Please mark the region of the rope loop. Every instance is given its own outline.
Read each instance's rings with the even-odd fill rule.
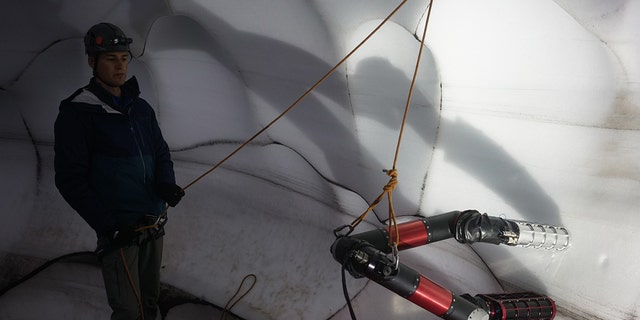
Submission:
[[[242,280],[236,291],[232,297],[228,301],[225,306],[222,314],[221,315],[220,319],[223,320],[227,319],[227,315],[230,313],[232,308],[239,302],[253,289],[257,282],[257,276],[254,274],[247,274]],[[252,277],[252,283],[249,287],[243,294],[239,295],[245,283],[245,282]]]

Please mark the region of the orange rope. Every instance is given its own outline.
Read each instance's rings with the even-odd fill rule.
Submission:
[[[392,200],[392,193],[398,183],[396,165],[403,132],[406,121],[412,94],[422,53],[426,32],[426,24],[423,35],[414,74],[405,108],[401,129],[400,131],[392,169],[383,171],[391,178],[385,186],[382,192],[369,207],[367,210],[351,223],[350,228],[352,230],[362,221],[364,220],[369,212],[374,209],[386,193],[389,206],[389,227],[395,227],[395,239],[390,239],[390,245],[396,245],[399,241],[399,235],[397,227],[397,223]],[[408,0],[403,0],[376,28],[311,87],[306,91],[279,115],[212,167],[184,187],[184,191],[218,168],[229,159],[258,137],[295,107],[331,75],[384,25]],[[234,295],[227,304],[223,317],[252,289],[256,282],[255,275],[251,274],[245,277]],[[135,286],[127,265],[122,248],[120,254],[131,285],[138,302],[142,318],[144,320],[143,310],[141,300]],[[252,276],[254,277],[254,281],[250,288],[235,302],[228,309],[227,307],[231,301],[239,292],[246,279]],[[140,227],[135,231],[141,231],[157,227],[157,223],[152,225]],[[426,23],[428,24],[431,8],[432,0],[431,0]],[[169,206],[166,207],[160,218],[166,216]]]
[[[185,190],[219,167],[230,158],[251,142],[270,127],[287,113],[292,110],[295,106],[307,96],[332,74],[366,42],[405,4],[409,0],[403,0],[374,30],[343,58],[320,79],[280,114],[265,126],[228,155],[207,171],[205,172],[183,188]]]
[[[349,225],[344,227],[350,227],[349,233],[361,222],[366,218],[367,214],[375,208],[386,194],[389,204],[389,227],[395,228],[396,239],[390,239],[390,245],[397,244],[399,240],[396,217],[392,201],[392,193],[397,185],[397,171],[396,166],[405,125],[408,115],[409,109],[426,38],[426,33],[432,10],[433,0],[430,0],[427,16],[412,80],[407,99],[401,127],[399,133],[392,169],[383,171],[391,178],[381,193],[364,212]],[[279,115],[212,167],[184,187],[184,191],[218,168],[229,159],[254,140],[263,133],[297,105],[332,74],[383,26],[408,0],[403,0],[376,28],[322,77]],[[167,206],[161,217],[166,216],[169,207]],[[143,228],[151,228],[157,225],[153,225]],[[334,233],[344,228],[335,229]]]
[[[419,50],[414,71],[412,81],[409,90],[402,122],[398,138],[397,146],[394,158],[393,167],[395,170],[398,157],[400,146],[409,109],[415,85],[423,51],[426,37],[426,32],[430,17],[432,8],[433,0],[430,0],[429,7],[421,40],[421,44]]]
[[[385,195],[388,195],[390,198],[390,194],[397,185],[398,181],[397,180],[397,171],[394,169],[390,170],[383,170],[390,178],[390,179],[383,189],[383,191],[371,204],[365,211],[348,226],[350,230],[349,233],[361,222],[365,219],[369,212],[373,210],[382,200]]]
[[[184,187],[183,186],[184,191],[218,168],[233,156],[263,133],[290,111],[300,102],[322,83],[332,74],[365,43],[409,0],[403,0],[374,30],[346,55],[319,80],[313,85],[297,99],[279,115],[243,143],[224,158]],[[160,218],[165,217],[170,206],[166,206],[164,211],[160,216]],[[147,227],[152,228],[158,226],[155,224]]]
[[[221,318],[219,319],[223,320],[226,319],[228,313],[230,313],[231,309],[249,293],[253,288],[256,284],[257,280],[257,276],[254,274],[249,274],[244,277],[236,291],[233,296],[229,299],[224,308],[224,312],[221,314]],[[253,282],[246,292],[241,295],[235,302],[231,303],[235,297],[239,294],[245,282],[248,278],[253,278]]]
[[[399,234],[397,225],[397,221],[392,200],[392,194],[398,182],[397,179],[397,171],[396,167],[401,143],[411,101],[420,64],[426,37],[426,32],[430,17],[433,3],[433,0],[430,0],[429,6],[417,59],[406,103],[397,143],[392,169],[383,171],[391,178],[381,193],[364,212],[349,225],[349,233],[361,222],[366,218],[367,214],[375,208],[386,194],[387,194],[389,215],[389,232],[391,232],[391,228],[394,228],[395,233],[395,237],[389,239],[389,246],[397,249],[397,245],[399,242]],[[340,228],[335,231],[343,229],[344,228]]]
[[[140,312],[141,318],[141,320],[144,320],[144,311],[143,306],[141,301],[141,297],[134,282],[130,271],[128,267],[127,261],[124,254],[124,249],[120,247],[120,256],[125,270],[128,277],[129,282],[133,292],[136,297],[136,298]]]

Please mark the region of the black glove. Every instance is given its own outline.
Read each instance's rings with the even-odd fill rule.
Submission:
[[[165,200],[169,206],[174,207],[179,203],[181,199],[185,194],[184,190],[176,184],[165,183],[161,183],[157,185],[157,192],[163,200]]]

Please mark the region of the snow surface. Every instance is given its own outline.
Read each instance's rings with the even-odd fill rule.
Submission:
[[[572,237],[570,249],[559,252],[481,244],[466,246],[449,240],[401,252],[402,261],[453,292],[477,294],[517,290],[537,291],[553,297],[559,308],[559,319],[636,319],[640,314],[640,244],[636,240],[640,223],[640,41],[640,0],[522,0],[434,0],[426,44],[398,159],[399,184],[393,195],[395,211],[403,215],[430,215],[469,208],[509,218],[566,226]],[[0,271],[2,287],[46,261],[70,253],[94,250],[95,235],[59,195],[53,183],[53,126],[59,102],[88,81],[91,73],[83,53],[82,36],[91,25],[105,20],[116,24],[134,39],[130,73],[139,79],[144,97],[154,106],[174,158],[178,183],[187,186],[286,109],[370,33],[401,1],[213,1],[209,0],[80,2],[79,1],[3,1],[0,16],[0,169],[1,184]],[[257,275],[256,287],[232,309],[234,314],[246,319],[349,319],[340,283],[340,267],[329,254],[334,228],[354,220],[382,190],[388,179],[382,170],[391,168],[403,112],[426,18],[427,2],[409,1],[389,22],[299,105],[222,166],[186,190],[186,197],[169,215],[162,275],[163,283],[222,308],[248,273]],[[59,262],[0,297],[0,319],[66,319],[107,318],[109,313],[98,269],[88,263]],[[363,319],[437,319],[431,314],[368,280],[347,278],[356,314]],[[170,308],[167,319],[210,319],[220,311],[207,305],[189,304]],[[372,213],[361,231],[381,226]],[[386,202],[374,212],[386,219]]]

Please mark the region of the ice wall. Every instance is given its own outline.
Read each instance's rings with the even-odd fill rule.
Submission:
[[[527,289],[550,295],[560,307],[560,319],[635,319],[640,313],[637,234],[640,199],[639,137],[640,71],[639,1],[608,1],[435,1],[433,6],[422,63],[399,156],[399,186],[394,192],[395,210],[404,215],[429,215],[470,207],[490,214],[566,226],[573,235],[570,249],[556,252],[480,244],[466,247],[451,240],[402,252],[403,261],[455,293],[484,293]],[[0,11],[0,144],[1,210],[4,221],[0,226],[0,271],[4,278],[28,271],[40,262],[73,252],[94,250],[94,234],[58,195],[53,183],[53,125],[59,101],[87,82],[90,74],[82,48],[82,35],[94,22],[109,21],[119,25],[134,39],[131,72],[141,83],[143,95],[155,108],[174,156],[178,182],[184,186],[214,165],[289,106],[379,24],[398,3],[385,1],[141,1],[103,2],[6,1]],[[427,2],[410,0],[376,35],[290,113],[216,171],[188,189],[183,203],[170,211],[162,281],[219,306],[224,306],[246,274],[257,274],[256,288],[232,311],[246,319],[348,319],[340,286],[340,267],[329,254],[333,228],[352,221],[380,193],[388,178],[382,171],[391,167],[399,128],[426,16]],[[62,263],[0,297],[0,317],[59,318],[107,317],[108,312],[100,286],[99,271],[91,266]],[[372,282],[351,279],[347,280],[359,318],[432,319],[437,318]],[[169,317],[182,320],[189,312],[175,308]],[[381,225],[373,215],[362,229]],[[375,213],[386,219],[385,204]]]

